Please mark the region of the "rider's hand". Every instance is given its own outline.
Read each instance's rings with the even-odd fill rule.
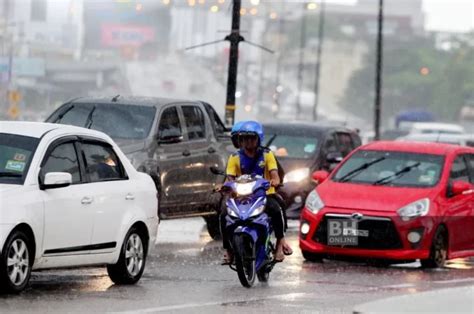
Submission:
[[[273,187],[278,187],[279,183],[279,180],[271,179],[270,181],[270,185]]]

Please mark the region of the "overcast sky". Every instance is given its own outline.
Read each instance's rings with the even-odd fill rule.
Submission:
[[[465,31],[474,29],[474,0],[424,0],[423,2],[426,14],[426,28],[436,30]]]
[[[423,4],[426,15],[426,26],[428,30],[455,31],[468,31],[474,29],[474,0],[423,0]],[[328,2],[346,4],[352,4],[358,1],[356,0],[327,0]],[[385,0],[385,2],[390,1],[399,1],[397,0]]]

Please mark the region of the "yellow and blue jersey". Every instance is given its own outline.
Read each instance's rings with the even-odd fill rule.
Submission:
[[[270,181],[271,178],[270,173],[273,170],[278,170],[277,163],[275,157],[271,151],[267,149],[259,148],[257,154],[255,158],[248,157],[242,150],[240,150],[230,156],[228,160],[226,172],[227,175],[236,177],[247,174],[250,175],[252,174],[259,175],[266,179]],[[270,187],[266,194],[275,194],[275,187]]]

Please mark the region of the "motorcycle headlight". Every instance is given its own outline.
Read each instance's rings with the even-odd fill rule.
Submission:
[[[427,215],[429,211],[430,206],[430,202],[428,198],[425,198],[409,204],[401,208],[397,211],[399,215],[402,219],[404,221],[408,221],[414,218]]]
[[[251,217],[257,216],[261,214],[265,209],[265,205],[262,205],[254,209],[250,216]]]
[[[295,170],[294,170],[287,173],[284,177],[283,183],[294,182],[300,182],[308,178],[309,178],[310,173],[310,169],[308,168],[303,168]]]
[[[227,207],[227,211],[228,215],[236,218],[239,218],[238,214],[233,210],[229,207]]]
[[[254,185],[255,185],[255,182],[252,182],[248,183],[240,183],[236,184],[236,191],[238,195],[245,196],[252,194]]]
[[[316,190],[314,190],[308,194],[305,205],[307,209],[311,211],[314,214],[318,213],[321,209],[325,206],[322,200]]]

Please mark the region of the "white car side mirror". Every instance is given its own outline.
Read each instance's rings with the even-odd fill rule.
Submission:
[[[42,190],[49,189],[59,188],[68,186],[72,184],[72,176],[70,173],[64,172],[50,172],[45,175],[44,180],[40,187]]]

